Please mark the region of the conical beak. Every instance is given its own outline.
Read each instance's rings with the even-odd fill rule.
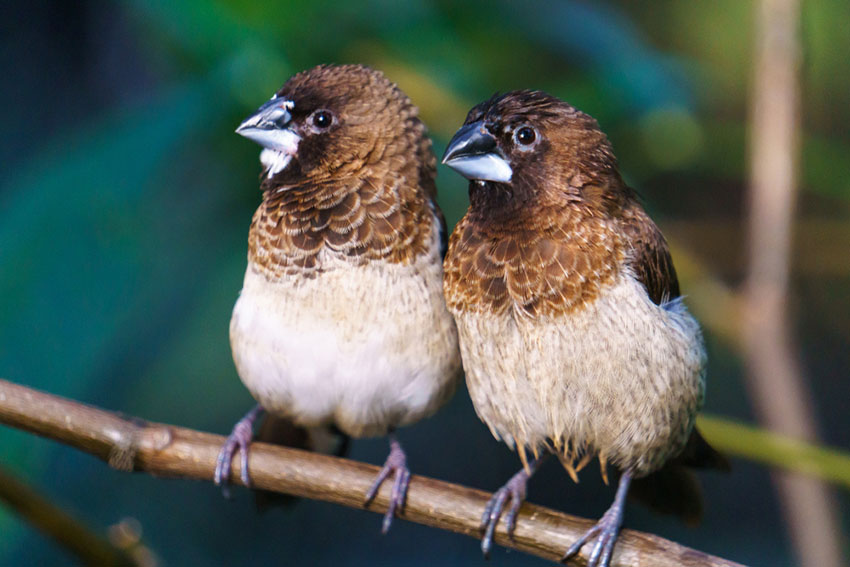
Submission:
[[[442,162],[470,180],[476,180],[502,182],[510,182],[512,175],[512,168],[499,149],[496,138],[487,130],[483,121],[476,121],[460,128],[449,143],[443,158]]]
[[[262,106],[253,114],[244,120],[235,132],[259,144],[265,148],[289,155],[295,155],[301,138],[290,127],[291,116],[290,111],[293,107],[293,102],[280,98],[274,98]]]

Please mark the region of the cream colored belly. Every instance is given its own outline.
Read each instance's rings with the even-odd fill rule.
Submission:
[[[441,294],[441,265],[423,257],[419,265],[403,266],[375,262],[355,268],[343,263],[310,279],[295,276],[280,282],[269,282],[249,264],[242,291],[234,309],[230,330],[233,355],[240,378],[260,404],[270,412],[291,417],[304,426],[333,422],[343,431],[354,436],[379,435],[396,426],[408,424],[433,413],[453,393],[460,367],[456,329]]]
[[[535,319],[513,312],[503,315],[469,312],[456,314],[467,383],[476,411],[497,438],[539,451],[549,440],[566,451],[568,446],[602,453],[609,461],[642,475],[656,468],[685,443],[704,392],[704,352],[699,326],[679,301],[662,308],[651,302],[640,284],[630,274],[622,274],[615,284],[584,310],[555,319]]]

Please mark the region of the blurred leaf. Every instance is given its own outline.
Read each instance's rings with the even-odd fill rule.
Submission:
[[[573,1],[540,0],[530,3],[500,2],[501,10],[505,17],[526,31],[526,37],[533,41],[551,46],[577,65],[591,73],[610,90],[610,103],[623,105],[626,114],[640,114],[657,107],[673,106],[691,108],[693,104],[689,77],[682,66],[673,58],[654,49],[619,9],[605,4]]]
[[[241,16],[241,12],[232,10],[224,3],[213,0],[183,0],[179,2],[170,2],[166,0],[123,0],[126,6],[149,21],[153,30],[169,39],[182,50],[196,59],[209,65],[215,65],[232,53],[240,50],[253,43],[273,43],[269,30],[256,25],[247,25]]]
[[[745,124],[726,121],[712,121],[690,122],[687,127],[690,136],[699,138],[698,153],[693,155],[682,165],[668,164],[650,157],[656,146],[664,142],[669,133],[648,131],[642,128],[642,121],[629,122],[617,135],[625,151],[620,152],[624,171],[635,185],[640,186],[644,180],[665,170],[667,165],[672,169],[696,172],[719,180],[742,181],[745,177],[747,132]],[[845,200],[850,199],[850,146],[840,140],[820,138],[812,134],[803,133],[800,166],[800,182],[802,191]],[[683,139],[680,143],[691,144],[691,140]],[[660,137],[646,140],[647,135]],[[615,151],[621,148],[615,143]]]
[[[726,453],[787,470],[812,476],[831,482],[846,490],[850,490],[850,453],[814,445],[803,441],[793,439],[751,426],[714,416],[700,415],[696,421],[708,441],[717,449]]]

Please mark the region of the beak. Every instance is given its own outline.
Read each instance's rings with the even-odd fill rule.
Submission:
[[[512,170],[508,162],[498,147],[496,138],[487,130],[483,121],[477,121],[460,128],[450,142],[441,161],[468,179],[475,180],[501,182],[510,182],[512,175]]]
[[[288,126],[291,120],[290,111],[293,107],[293,102],[281,98],[273,98],[260,107],[256,112],[244,120],[235,132],[259,144],[265,148],[290,156],[295,155],[301,138]]]

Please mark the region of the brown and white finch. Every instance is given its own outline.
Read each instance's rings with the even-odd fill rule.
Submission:
[[[240,125],[236,132],[262,145],[262,202],[254,215],[249,235],[248,265],[242,290],[231,318],[230,339],[238,375],[259,404],[234,429],[219,457],[216,480],[227,485],[234,451],[242,451],[242,480],[249,485],[247,457],[253,422],[262,410],[305,427],[332,425],[352,437],[390,435],[391,451],[365,502],[371,501],[384,479],[395,473],[392,501],[383,523],[386,532],[396,510],[403,506],[410,475],[403,450],[391,432],[434,413],[453,393],[461,370],[456,328],[442,295],[442,256],[445,244],[445,223],[435,200],[436,162],[426,130],[409,98],[380,72],[359,65],[319,66],[295,75],[264,105]]]
[[[684,466],[724,466],[724,459],[706,444],[693,425],[703,401],[705,353],[699,326],[681,301],[676,274],[663,236],[620,176],[611,145],[594,119],[544,92],[519,91],[497,96],[473,108],[447,148],[443,161],[469,179],[470,207],[451,235],[445,266],[444,288],[449,308],[457,322],[467,385],[477,413],[495,436],[517,450],[524,466],[491,500],[482,519],[484,553],[489,553],[494,529],[509,498],[507,529],[512,532],[529,477],[546,454],[555,453],[572,478],[592,457],[598,457],[606,481],[606,462],[614,465],[620,477],[615,502],[593,529],[566,551],[565,559],[575,556],[587,541],[596,537],[588,565],[608,565],[622,521],[625,495],[633,483],[636,496],[659,508],[693,519],[700,514],[699,486]]]

